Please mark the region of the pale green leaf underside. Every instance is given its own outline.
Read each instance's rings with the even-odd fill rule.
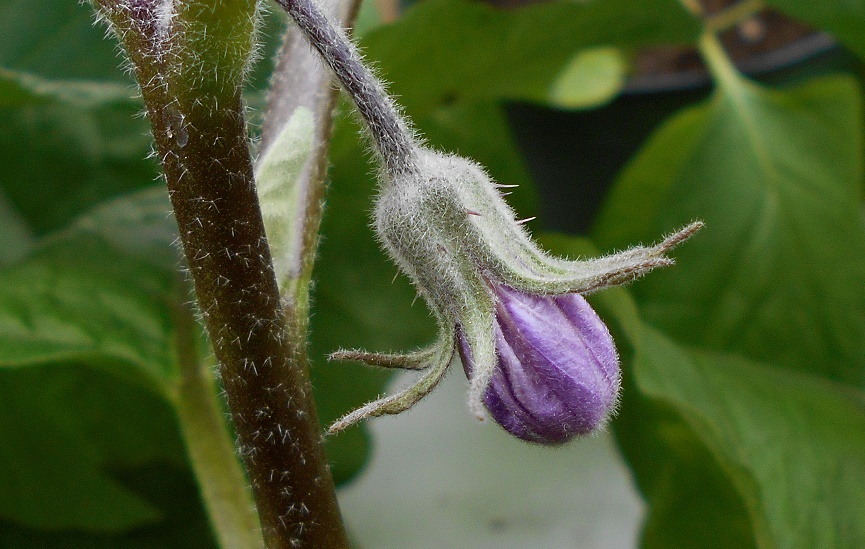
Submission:
[[[299,276],[303,239],[302,206],[299,202],[301,197],[302,171],[312,152],[314,121],[312,111],[302,106],[296,109],[257,165],[255,176],[260,205],[273,261],[275,274],[281,292],[286,290],[289,278]]]

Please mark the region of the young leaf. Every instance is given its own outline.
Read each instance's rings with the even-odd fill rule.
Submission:
[[[300,182],[301,173],[312,152],[313,144],[313,113],[302,105],[294,111],[259,161],[256,170],[256,181],[261,210],[273,259],[275,275],[284,299],[294,276],[298,278],[304,234],[298,228],[296,216],[302,214],[299,205],[302,189]]]

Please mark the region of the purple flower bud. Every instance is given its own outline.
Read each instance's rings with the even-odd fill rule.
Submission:
[[[495,324],[497,365],[483,399],[485,405],[494,419],[506,430],[517,437],[530,442],[551,445],[563,443],[578,435],[585,435],[601,427],[615,408],[620,384],[619,363],[613,340],[606,326],[583,297],[575,293],[551,296],[524,293],[502,285],[494,285],[497,298]],[[461,335],[458,345],[466,373],[470,378],[473,366],[470,349]]]

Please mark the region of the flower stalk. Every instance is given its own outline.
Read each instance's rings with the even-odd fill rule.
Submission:
[[[388,174],[402,173],[411,168],[411,160],[416,144],[410,127],[401,115],[395,103],[386,93],[383,85],[364,64],[355,46],[343,30],[333,25],[317,6],[310,0],[276,0],[295,22],[308,41],[330,68],[342,86],[352,99],[370,131],[379,158]]]
[[[351,96],[368,127],[383,168],[374,216],[375,231],[390,256],[426,300],[439,325],[439,339],[427,348],[405,354],[384,354],[347,349],[333,354],[334,359],[359,361],[382,367],[424,371],[417,382],[399,392],[370,403],[337,420],[328,431],[333,434],[368,417],[400,413],[415,404],[440,383],[458,347],[470,382],[469,406],[479,420],[485,420],[489,412],[509,432],[534,443],[557,444],[599,428],[614,409],[618,393],[618,361],[611,338],[599,318],[579,295],[632,281],[655,268],[673,264],[666,253],[700,229],[701,222],[690,224],[653,247],[637,247],[614,255],[586,261],[567,261],[549,256],[534,243],[503,198],[500,189],[478,165],[458,156],[439,153],[423,146],[374,75],[364,65],[355,48],[342,31],[333,26],[310,0],[278,0]],[[563,348],[552,358],[533,352],[546,345],[543,334],[557,330],[550,319],[557,306],[574,329],[567,332]],[[518,314],[508,308],[519,302],[534,302],[536,311],[523,307]],[[514,341],[525,342],[519,353],[505,347]],[[528,317],[537,312],[538,321],[530,331]],[[554,394],[553,386],[569,387],[567,394]],[[552,397],[558,398],[558,405],[548,405]]]

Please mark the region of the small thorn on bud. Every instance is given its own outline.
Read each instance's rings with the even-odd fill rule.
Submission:
[[[391,282],[391,284],[394,284],[398,278],[400,273],[397,271]]]
[[[517,220],[516,222],[518,225],[522,225],[536,219],[536,216],[532,216],[521,220]]]
[[[515,184],[495,184],[494,186],[498,188],[516,188],[520,186],[516,184]]]
[[[469,215],[478,216],[482,216],[482,214],[478,212],[471,210],[466,210],[466,213]]]

